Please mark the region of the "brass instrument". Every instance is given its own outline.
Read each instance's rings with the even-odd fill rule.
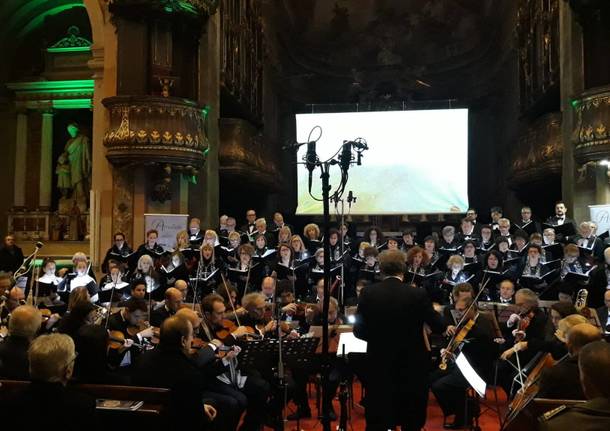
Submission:
[[[588,306],[587,305],[588,290],[583,288],[578,291],[575,303],[575,306],[576,310],[580,313],[584,309]]]

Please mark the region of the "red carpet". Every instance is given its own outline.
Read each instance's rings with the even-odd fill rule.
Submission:
[[[488,410],[485,405],[495,408],[495,398],[492,390],[488,390],[487,394],[487,398],[481,406],[482,413],[479,419],[479,425],[482,430],[487,431],[499,431],[499,423],[497,414],[493,411]],[[360,399],[361,387],[359,382],[354,382],[354,390],[355,404],[351,412],[351,417],[348,423],[348,430],[359,431],[365,430],[364,408],[357,404]],[[433,395],[430,393],[427,415],[427,420],[424,430],[429,431],[437,431],[444,430],[443,425],[443,415]],[[319,419],[313,418],[300,421],[300,430],[296,428],[296,421],[286,422],[285,431],[295,431],[321,430],[322,426]],[[317,412],[315,396],[315,389],[312,388],[310,395],[310,404],[312,412],[312,416],[317,416]],[[506,410],[506,399],[502,390],[498,390],[498,395],[501,408],[503,412]],[[340,410],[338,400],[335,399],[334,404],[335,411],[338,415]],[[295,406],[291,403],[288,408],[288,413],[295,411]],[[338,421],[334,421],[331,426],[331,430],[335,430],[338,425]],[[270,430],[265,427],[265,431]]]

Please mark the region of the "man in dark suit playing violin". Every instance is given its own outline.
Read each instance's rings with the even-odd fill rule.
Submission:
[[[425,425],[428,389],[427,373],[423,372],[429,365],[429,355],[424,340],[423,324],[427,323],[434,332],[444,332],[445,326],[440,315],[435,312],[424,290],[408,288],[402,281],[406,269],[404,252],[396,250],[386,250],[379,255],[380,270],[384,278],[382,282],[371,285],[362,292],[359,302],[354,329],[354,335],[368,342],[366,355],[369,366],[367,380],[366,411],[367,431],[386,430],[400,424],[402,430],[419,430]]]
[[[492,321],[478,311],[472,297],[462,297],[456,301],[455,306],[456,317],[461,324],[456,327],[451,324],[447,329],[447,335],[452,336],[452,342],[446,349],[441,351],[448,359],[459,353],[455,350],[460,349],[478,374],[486,381],[490,381],[492,376],[492,365],[498,354],[498,349],[494,341],[495,334]],[[459,369],[451,360],[447,359],[448,365],[445,370],[436,370],[431,377],[431,389],[444,413],[445,419],[444,428],[449,429],[461,428],[467,425],[469,420],[465,413],[466,391],[469,385]],[[465,343],[461,346],[454,345],[460,338],[464,338]],[[453,423],[447,423],[446,418],[451,415],[455,415]],[[472,319],[473,325],[468,329],[465,325]]]

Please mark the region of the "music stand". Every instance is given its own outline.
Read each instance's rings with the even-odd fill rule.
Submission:
[[[279,349],[279,341],[276,339],[265,339],[261,340],[248,341],[241,346],[242,350],[239,355],[239,364],[240,368],[252,368],[259,369],[265,367],[277,357]],[[292,365],[305,363],[311,361],[320,339],[312,336],[311,338],[301,338],[292,340],[286,339],[282,339],[282,353],[287,364]]]

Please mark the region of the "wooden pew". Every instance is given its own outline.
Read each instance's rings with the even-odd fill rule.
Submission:
[[[135,411],[129,411],[97,409],[98,420],[105,424],[120,424],[120,429],[134,429],[130,427],[143,427],[148,430],[159,430],[164,429],[164,411],[169,399],[170,389],[160,388],[89,384],[75,384],[70,386],[75,389],[88,394],[96,399],[108,399],[126,401],[144,401],[143,405]],[[26,381],[0,380],[0,402],[10,398],[28,386],[30,382]]]

